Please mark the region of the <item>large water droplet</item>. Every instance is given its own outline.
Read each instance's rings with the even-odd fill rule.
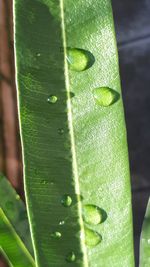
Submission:
[[[75,253],[72,251],[71,253],[70,251],[66,257],[66,261],[72,263],[70,262],[74,262],[76,259]]]
[[[119,93],[114,90],[109,88],[110,87],[100,87],[95,89],[94,88],[93,93],[94,97],[96,101],[99,105],[103,107],[107,107],[113,104],[118,100],[120,96]]]
[[[83,215],[84,215],[84,219],[86,223],[96,225],[101,223],[105,221],[107,217],[107,215],[105,211],[97,206],[95,205],[89,204],[84,206]]]
[[[85,226],[84,232],[85,230],[85,241],[86,245],[90,247],[94,247],[98,245],[102,240],[102,236],[98,233],[97,232],[90,229],[86,227]]]
[[[67,51],[67,60],[69,64],[70,69],[76,71],[83,71],[89,68],[93,65],[95,60],[93,55],[88,51],[83,49],[73,48],[68,48]]]
[[[51,232],[51,237],[56,239],[60,239],[62,235],[61,234],[60,232],[56,231],[52,233]]]
[[[71,206],[72,202],[72,198],[68,195],[65,194],[62,198],[61,201],[62,205],[66,207],[67,207]]]
[[[55,104],[56,103],[58,99],[57,96],[53,95],[51,95],[47,98],[47,102],[51,104]]]

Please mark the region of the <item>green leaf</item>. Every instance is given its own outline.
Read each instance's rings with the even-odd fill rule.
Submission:
[[[31,254],[32,256],[33,254],[33,249],[29,227],[29,221],[28,223],[27,213],[25,205],[18,194],[16,192],[12,187],[9,181],[1,174],[0,175],[0,207],[3,211],[5,215],[8,219],[12,226]]]
[[[147,206],[147,208],[143,224],[142,229],[140,244],[140,267],[146,267],[150,266],[150,199]]]
[[[95,267],[103,267],[134,266],[132,231],[131,198],[128,159],[124,114],[121,96],[117,54],[111,5],[109,0],[59,0],[15,0],[15,40],[18,94],[20,121],[24,160],[25,186],[28,210],[34,244],[36,263],[38,267],[65,267],[69,261],[72,266]],[[84,205],[89,205],[95,209],[92,213],[90,224],[85,223],[90,220],[85,218]]]
[[[35,265],[33,259],[26,248],[21,240],[18,236],[10,223],[4,213],[2,209],[0,207],[0,250],[4,255],[12,267],[34,267]]]

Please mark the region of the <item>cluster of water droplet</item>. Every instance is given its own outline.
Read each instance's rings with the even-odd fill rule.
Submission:
[[[95,205],[91,204],[88,204],[84,206],[83,212],[83,216],[85,224],[85,230],[84,228],[85,234],[85,242],[88,247],[94,247],[99,244],[102,240],[102,236],[97,232],[94,230],[91,229],[86,225],[95,226],[102,223],[106,220],[107,216],[106,212],[102,209]]]
[[[94,56],[88,51],[83,49],[73,48],[68,48],[67,53],[67,59],[69,66],[71,70],[80,72],[89,69],[94,64],[95,60]],[[97,104],[103,107],[107,107],[115,103],[119,98],[119,93],[112,89],[106,86],[105,87],[103,86],[104,87],[99,87],[94,89],[92,92]]]
[[[98,245],[102,240],[102,236],[96,231],[92,229],[91,230],[92,226],[96,226],[102,223],[106,220],[107,216],[106,212],[102,209],[97,206],[92,204],[87,204],[89,205],[84,205],[83,212],[83,217],[85,226],[84,231],[85,244],[89,247],[94,247]],[[75,48],[67,48],[67,59],[69,66],[70,70],[78,72],[84,71],[90,68],[94,64],[95,60],[94,56],[88,51],[83,49]],[[108,107],[115,103],[120,97],[119,93],[112,89],[107,86],[101,86],[94,89],[93,88],[92,93],[96,103],[102,107]],[[70,207],[72,204],[72,199],[70,195],[65,194],[61,200],[61,204],[65,207]],[[71,250],[66,257],[66,261],[71,263],[75,261],[76,257],[75,253]],[[56,104],[59,98],[55,95],[50,95],[47,99],[48,104]],[[51,237],[59,240],[62,236],[62,232],[56,231],[51,233]],[[58,132],[61,136],[64,132],[64,129],[59,127]],[[58,225],[64,225],[66,221],[60,221]]]

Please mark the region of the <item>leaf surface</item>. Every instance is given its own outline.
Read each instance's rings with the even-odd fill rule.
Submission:
[[[103,267],[134,266],[132,231],[131,198],[128,159],[124,114],[121,96],[117,54],[111,5],[109,0],[59,0],[15,0],[15,35],[18,97],[23,150],[24,158],[25,186],[28,210],[35,252],[37,267],[64,267],[68,266]],[[84,205],[94,205],[98,211],[103,210],[107,218],[103,223],[89,225],[84,217]],[[92,215],[95,221],[99,218]],[[72,200],[69,206],[69,196]],[[96,89],[103,87],[102,91]],[[102,242],[97,242],[101,239],[102,235]]]

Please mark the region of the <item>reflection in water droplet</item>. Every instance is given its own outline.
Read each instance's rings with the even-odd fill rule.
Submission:
[[[101,87],[94,89],[93,92],[94,97],[96,101],[99,105],[103,107],[107,107],[113,104],[118,100],[119,100],[120,96],[119,93],[114,90],[109,88],[110,87]]]
[[[70,251],[66,257],[66,261],[72,263],[70,262],[74,262],[76,259],[75,253],[72,251],[71,253]]]
[[[64,195],[61,200],[62,205],[66,207],[67,207],[71,206],[72,202],[72,198],[68,195]]]
[[[61,129],[58,129],[58,133],[61,135],[65,134],[64,133],[64,129],[63,128],[59,128]]]
[[[68,48],[67,51],[67,60],[69,64],[70,69],[78,72],[83,71],[89,68],[93,65],[95,60],[93,55],[88,51],[83,49],[73,48]]]
[[[59,226],[60,224],[61,226],[65,224],[65,221],[63,220],[59,222]]]
[[[94,247],[98,245],[102,240],[102,236],[98,233],[97,232],[90,229],[86,227],[85,228],[85,241],[86,245],[90,247]]]
[[[51,237],[56,239],[60,239],[62,235],[61,234],[60,232],[56,231],[52,233],[51,232]]]
[[[84,216],[84,220],[86,223],[96,225],[101,223],[105,221],[107,217],[107,215],[105,211],[97,206],[95,205],[89,204],[84,206],[83,214]]]
[[[37,57],[40,57],[42,55],[39,53],[37,53]]]
[[[57,96],[53,95],[51,95],[47,98],[47,102],[51,104],[55,104],[56,103],[58,99]]]

